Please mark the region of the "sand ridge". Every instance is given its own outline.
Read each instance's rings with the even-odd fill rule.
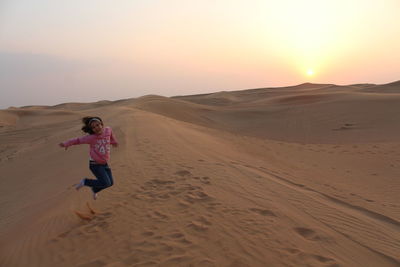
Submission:
[[[52,107],[25,107],[0,110],[0,165],[2,176],[0,183],[1,222],[0,265],[7,266],[293,266],[398,266],[400,262],[400,207],[398,203],[400,155],[399,124],[399,87],[389,83],[390,93],[386,92],[385,85],[363,85],[341,86],[306,84],[284,88],[269,88],[169,98],[158,96],[147,96],[135,99],[89,103],[62,104]],[[111,163],[116,185],[100,193],[98,200],[93,201],[87,188],[77,191],[73,187],[83,176],[91,176],[87,164],[87,146],[74,146],[65,151],[56,146],[59,142],[80,135],[80,118],[91,114],[100,116],[112,127],[120,143],[118,148],[112,150]]]

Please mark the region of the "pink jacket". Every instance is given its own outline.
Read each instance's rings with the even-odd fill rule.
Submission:
[[[118,144],[114,136],[113,135],[111,127],[105,127],[102,134],[99,135],[93,134],[71,139],[62,143],[67,147],[74,145],[85,144],[90,144],[90,157],[98,163],[102,164],[106,164],[110,158],[110,144]]]

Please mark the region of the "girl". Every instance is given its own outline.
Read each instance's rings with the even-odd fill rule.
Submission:
[[[85,178],[81,180],[76,186],[77,191],[84,186],[91,187],[93,194],[93,198],[97,200],[97,193],[102,190],[113,185],[113,179],[111,170],[108,164],[110,157],[110,144],[117,148],[118,144],[113,134],[111,127],[104,127],[102,119],[99,117],[86,117],[82,118],[83,125],[82,131],[89,134],[82,137],[74,138],[59,144],[59,146],[64,147],[66,151],[68,147],[72,145],[86,144],[90,144],[90,149],[89,168],[98,180]]]

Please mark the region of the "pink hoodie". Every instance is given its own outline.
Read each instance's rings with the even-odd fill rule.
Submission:
[[[85,144],[90,144],[90,157],[98,163],[102,164],[106,164],[110,158],[110,144],[117,144],[117,142],[113,135],[111,127],[104,127],[102,134],[96,135],[97,134],[92,134],[76,138],[71,139],[62,143],[67,147],[74,145]]]

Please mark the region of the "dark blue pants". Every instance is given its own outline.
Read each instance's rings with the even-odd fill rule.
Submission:
[[[92,172],[97,179],[85,179],[85,185],[91,187],[93,192],[96,193],[104,189],[113,185],[113,179],[111,170],[108,164],[100,164],[90,161],[89,167]]]

